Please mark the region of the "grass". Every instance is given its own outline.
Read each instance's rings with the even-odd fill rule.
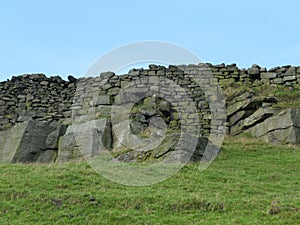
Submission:
[[[276,97],[277,101],[279,102],[273,106],[280,109],[297,108],[299,108],[300,104],[300,97],[299,86],[293,88],[288,86],[280,85],[278,85],[266,83],[263,80],[259,81],[257,79],[256,86],[252,83],[247,84],[241,83],[242,84],[236,83],[232,84],[227,87],[225,87],[223,91],[224,91],[225,95],[230,100],[246,92],[252,91],[253,92],[262,99],[268,97]]]
[[[289,108],[299,108],[300,104],[300,94],[299,90],[281,90],[274,94],[279,100],[278,104],[276,105],[280,108],[284,108],[282,109]]]
[[[1,173],[0,192],[0,224],[223,224],[300,224],[300,174],[299,170],[300,148],[284,146],[273,146],[248,137],[239,137],[237,138],[227,138],[224,144],[222,152],[206,171],[200,172],[197,164],[191,164],[184,167],[181,171],[171,178],[163,182],[151,186],[139,187],[122,186],[105,179],[99,175],[84,161],[61,164],[39,165],[15,165],[5,164],[0,166]]]

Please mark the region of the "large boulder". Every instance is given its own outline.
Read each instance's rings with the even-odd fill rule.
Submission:
[[[228,100],[227,107],[228,125],[229,134],[234,136],[239,134],[251,127],[256,125],[256,124],[261,122],[270,117],[278,111],[271,106],[277,103],[277,99],[273,97],[268,97],[264,98],[257,96],[252,92],[246,92],[246,93]]]
[[[59,137],[63,135],[65,131],[65,126],[56,123],[52,123],[37,121],[29,121],[19,124],[12,128],[8,130],[1,132],[0,142],[1,162],[8,163],[8,162],[17,163],[33,163],[37,162],[44,163],[54,162],[57,156],[58,147],[58,143]]]
[[[137,145],[132,147],[135,147],[134,150],[126,152],[126,153],[119,155],[116,159],[115,157],[114,161],[129,162],[141,162],[155,160],[160,158],[164,158],[166,154],[171,151],[174,151],[179,139],[180,135],[179,133],[172,133],[174,134],[169,134],[164,138],[163,138],[157,146],[153,146],[149,143],[145,146],[141,146]]]
[[[69,126],[64,136],[60,138],[58,156],[57,161],[68,161],[79,158],[84,157],[92,157],[98,154],[102,151],[111,149],[112,144],[111,125],[109,120],[105,118],[101,119],[93,120],[77,124],[75,123]]]
[[[209,142],[207,138],[200,137],[196,137],[190,134],[186,133],[185,133],[183,134],[182,134],[177,142],[175,142],[175,148],[173,149],[169,149],[168,153],[163,157],[166,162],[169,163],[182,163],[195,162],[199,162],[202,158]]]
[[[237,123],[232,125],[230,128],[230,134],[234,136],[235,135],[239,134],[248,129],[256,125],[257,124],[262,122],[273,115],[278,112],[278,109],[270,107],[262,107],[264,108],[259,108],[258,110],[251,114],[250,115],[246,113],[248,112],[246,111],[240,111],[242,114],[242,112],[247,112],[243,114],[244,115],[248,115],[245,117],[240,119]]]
[[[268,142],[276,144],[291,144],[300,145],[300,109],[289,109],[281,112],[275,116],[267,119],[263,122],[249,129],[248,131],[252,136],[266,140]]]
[[[24,122],[26,123],[20,123],[9,129],[2,131],[0,131],[0,162],[3,163],[8,163],[12,162],[13,159],[19,146],[26,128],[28,122]]]
[[[136,148],[136,149],[120,155],[113,161],[132,162],[150,162],[162,161],[166,163],[179,163],[196,162],[201,160],[203,156],[207,146],[209,143],[207,138],[203,138],[195,137],[189,134],[172,133],[166,135],[158,146],[152,149],[151,146],[140,148]]]

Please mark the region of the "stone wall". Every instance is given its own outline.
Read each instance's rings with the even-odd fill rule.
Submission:
[[[118,76],[110,72],[102,73],[99,77],[93,78],[79,79],[77,83],[77,90],[73,99],[72,111],[73,113],[73,120],[88,120],[98,118],[109,117],[113,116],[117,121],[127,116],[119,112],[123,110],[121,106],[127,107],[136,103],[149,97],[156,96],[156,99],[164,99],[177,110],[168,109],[173,124],[188,124],[184,129],[197,130],[201,130],[201,136],[208,135],[211,129],[211,114],[208,101],[203,90],[189,74],[178,67],[172,66],[168,68],[160,66],[151,65],[149,69],[133,69],[126,75]],[[201,82],[209,85],[209,79],[210,73],[205,76],[201,77]],[[198,67],[190,65],[189,69],[196,72]],[[197,119],[193,114],[197,109]],[[118,112],[118,116],[114,115]]]
[[[58,77],[51,77],[49,78],[42,74],[25,75],[13,77],[9,80],[0,83],[0,131],[11,127],[18,123],[30,120],[34,120],[51,122],[56,121],[68,125],[72,123],[72,114],[78,116],[109,117],[111,113],[111,106],[116,104],[120,99],[115,99],[123,88],[134,81],[135,87],[130,88],[142,88],[144,82],[150,85],[158,78],[170,80],[184,89],[192,99],[194,103],[199,110],[200,127],[203,131],[203,134],[208,134],[211,128],[210,123],[211,115],[209,106],[204,92],[203,87],[208,85],[213,86],[213,81],[206,77],[201,76],[202,87],[191,78],[187,74],[181,67],[171,66],[167,68],[160,66],[151,65],[149,69],[134,69],[123,75],[118,76],[110,72],[103,73],[99,76],[91,78],[81,78],[77,80],[73,77],[69,77],[69,81],[65,81]],[[222,88],[227,89],[246,86],[258,86],[264,84],[268,84],[271,86],[286,86],[292,89],[300,89],[300,67],[286,66],[273,68],[268,70],[255,65],[251,68],[247,69],[239,69],[235,64],[229,65],[222,64],[218,65],[205,64],[205,67],[214,74]],[[232,111],[228,113],[228,126],[231,126],[230,118],[234,113],[235,107],[230,107]],[[235,104],[240,99],[228,99],[227,103],[229,107]],[[196,66],[194,65],[184,66],[185,70],[189,69],[193,70]],[[166,93],[163,97],[171,98],[170,94]],[[158,91],[155,88],[144,91]],[[132,96],[126,96],[129,98],[135,98]]]
[[[76,79],[70,75],[67,82],[57,76],[48,78],[43,74],[21,75],[0,83],[0,131],[3,135],[0,147],[7,146],[6,136],[12,134],[5,132],[29,121],[39,121],[47,124],[31,124],[24,126],[24,131],[28,130],[31,125],[41,127],[41,130],[51,130],[51,132],[40,139],[40,146],[38,151],[30,146],[26,140],[41,135],[36,133],[28,136],[21,134],[17,137],[21,144],[14,147],[16,154],[9,154],[11,159],[14,155],[15,162],[23,160],[19,157],[24,150],[29,157],[25,162],[33,162],[37,158],[50,161],[57,159],[65,160],[71,155],[80,156],[78,149],[86,143],[74,144],[74,135],[78,133],[74,127],[80,126],[85,127],[87,121],[101,121],[105,126],[98,126],[90,130],[86,128],[82,135],[95,137],[99,134],[106,138],[92,142],[99,149],[117,148],[132,145],[136,146],[153,145],[154,141],[164,137],[175,137],[180,129],[188,135],[182,143],[185,143],[193,137],[201,137],[206,138],[213,133],[217,135],[224,132],[222,125],[226,122],[228,134],[235,135],[247,130],[257,130],[258,125],[280,112],[276,107],[277,99],[271,96],[259,96],[251,88],[268,86],[268,88],[283,87],[293,90],[300,90],[300,67],[286,66],[273,68],[268,70],[255,65],[248,69],[239,69],[235,64],[225,65],[198,64],[200,65],[183,65],[164,67],[150,64],[149,69],[132,69],[128,73],[120,76],[110,72],[102,72],[99,76]],[[149,127],[151,135],[147,141],[138,141],[131,133],[146,135],[143,126]],[[222,96],[226,102],[226,114],[222,116],[216,115],[222,107]],[[56,132],[52,133],[51,127],[58,127],[58,123],[64,125],[63,132]],[[130,125],[126,123],[127,119],[134,120]],[[219,87],[221,87],[225,95],[221,94]],[[56,152],[62,147],[60,154]],[[117,141],[116,136],[122,136]],[[131,132],[126,131],[130,126]],[[164,154],[170,150],[163,150]],[[86,153],[92,156],[93,152]],[[61,137],[67,129],[65,136]],[[198,154],[196,159],[204,152]],[[68,150],[72,145],[76,146]],[[154,133],[155,138],[151,139]],[[76,152],[71,152],[77,148]]]
[[[32,120],[53,122],[54,121],[62,122],[66,119],[71,117],[71,111],[72,101],[76,88],[76,83],[62,80],[60,77],[52,77],[48,78],[43,74],[34,74],[32,75],[25,75],[13,77],[9,80],[0,83],[0,130],[10,128],[17,123]]]
[[[270,69],[262,68],[258,65],[254,64],[251,68],[245,69],[240,69],[236,67],[236,64],[226,65],[222,64],[218,65],[213,65],[208,64],[212,71],[218,79],[221,86],[225,87],[229,86],[233,84],[246,85],[251,85],[255,86],[259,85],[259,82],[268,83],[272,85],[282,85],[289,86],[292,88],[300,88],[300,67],[290,66],[290,65],[279,67],[272,68]]]

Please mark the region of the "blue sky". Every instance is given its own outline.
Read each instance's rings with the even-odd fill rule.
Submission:
[[[152,40],[165,41],[177,44],[186,48],[197,54],[203,61],[214,63],[237,63],[239,67],[248,67],[255,63],[269,68],[274,66],[287,64],[300,65],[300,2],[288,0],[284,1],[259,0],[229,0],[225,1],[217,0],[154,0],[150,1],[136,0],[114,0],[104,1],[96,0],[74,1],[62,0],[42,1],[33,0],[21,1],[11,0],[0,2],[0,80],[4,80],[14,75],[40,72],[49,75],[60,75],[65,78],[70,73],[78,77],[83,75],[92,63],[98,58],[116,47],[129,43],[146,40]]]

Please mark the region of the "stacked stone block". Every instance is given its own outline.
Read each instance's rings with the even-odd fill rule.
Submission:
[[[121,98],[134,102],[136,101],[134,88],[152,93],[159,92],[163,97],[171,99],[174,107],[178,109],[182,108],[186,108],[186,104],[194,104],[198,110],[198,115],[199,123],[192,129],[200,129],[203,136],[207,136],[212,128],[211,120],[212,114],[209,104],[210,98],[215,91],[218,84],[224,89],[236,86],[255,86],[263,83],[276,86],[281,85],[296,89],[300,89],[300,67],[288,66],[277,67],[268,70],[257,65],[253,65],[250,69],[240,69],[234,64],[229,65],[221,64],[217,65],[207,64],[201,64],[199,65],[192,65],[170,66],[167,68],[162,66],[150,65],[148,69],[132,69],[126,74],[118,76],[111,72],[103,72],[100,76],[76,79],[71,77],[66,81],[57,76],[48,78],[43,74],[35,74],[13,77],[9,80],[0,83],[0,130],[4,130],[12,127],[16,124],[26,121],[32,120],[62,123],[68,125],[72,123],[74,119],[86,120],[103,117],[108,118],[111,116],[111,110],[114,105],[117,105],[120,100],[119,94],[129,85],[134,85],[130,91],[127,87],[126,95],[122,95]],[[175,96],[157,85],[158,79],[167,80],[177,86],[177,90],[174,90]],[[183,102],[180,96],[188,94],[192,101],[188,102]],[[194,119],[187,116],[182,116],[190,120],[187,124],[192,124]],[[195,76],[199,76],[199,71],[204,68],[199,78],[195,80]],[[217,128],[219,124],[215,124],[213,128]],[[143,85],[148,87],[143,90]]]

